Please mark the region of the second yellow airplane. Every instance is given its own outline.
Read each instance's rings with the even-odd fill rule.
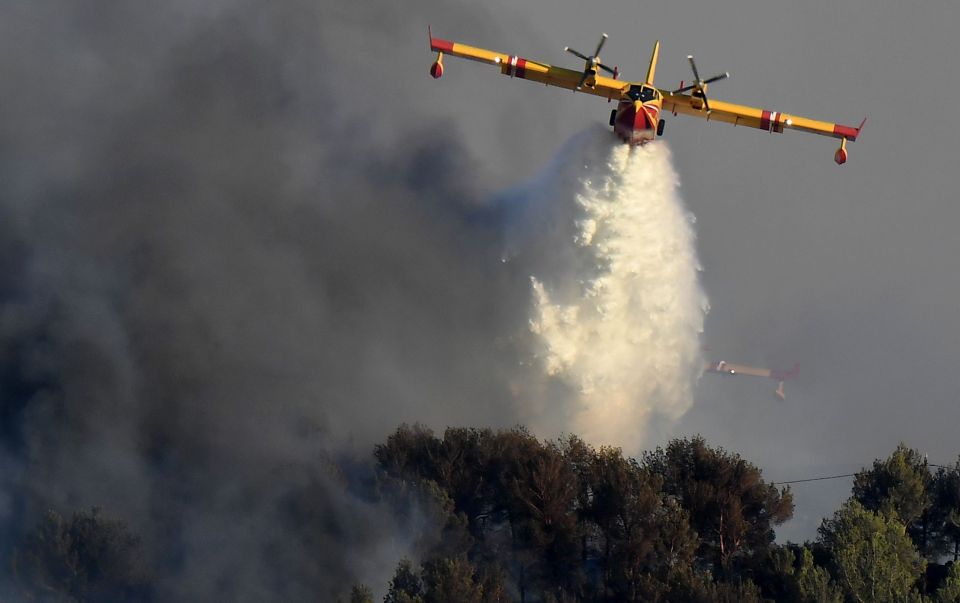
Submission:
[[[438,54],[429,71],[434,78],[442,77],[444,55],[456,56],[497,66],[502,74],[618,101],[617,108],[611,111],[610,124],[621,139],[630,144],[641,144],[663,135],[664,125],[661,113],[665,110],[675,115],[679,113],[758,129],[780,134],[786,129],[795,129],[838,139],[841,143],[833,158],[837,164],[844,164],[848,157],[847,142],[856,141],[867,119],[857,128],[778,112],[709,99],[706,91],[710,83],[729,77],[729,72],[705,79],[701,79],[692,55],[688,57],[695,79],[692,83],[672,91],[655,87],[654,80],[660,47],[659,40],[655,44],[645,80],[641,82],[621,81],[617,67],[611,68],[601,62],[599,54],[608,36],[603,35],[594,53],[588,56],[569,48],[565,50],[584,60],[584,70],[577,71],[433,37],[430,31],[430,48]],[[601,70],[607,72],[611,77],[600,75]]]

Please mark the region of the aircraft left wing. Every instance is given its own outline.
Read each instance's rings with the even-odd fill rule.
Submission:
[[[502,74],[571,90],[590,94],[613,100],[619,100],[630,83],[603,76],[596,75],[587,80],[585,84],[578,89],[584,72],[554,66],[516,56],[471,46],[434,37],[430,34],[430,49],[438,53],[437,59],[431,67],[431,74],[435,78],[441,77],[443,72],[443,55],[450,55],[497,66]]]
[[[666,90],[659,90],[663,96],[663,110],[703,118],[709,121],[717,121],[764,130],[770,132],[782,133],[786,129],[794,129],[840,139],[842,144],[835,154],[835,161],[839,164],[845,163],[847,157],[846,142],[856,140],[865,123],[866,119],[858,127],[854,127],[806,118],[781,112],[762,109],[716,100],[709,98],[709,112],[699,96],[688,94],[676,93]]]

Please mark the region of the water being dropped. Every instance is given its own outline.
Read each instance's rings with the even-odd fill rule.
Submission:
[[[577,398],[563,428],[596,445],[617,445],[632,453],[660,438],[656,432],[681,416],[692,405],[694,383],[702,365],[699,339],[708,305],[698,279],[699,263],[696,255],[694,220],[678,193],[679,179],[673,167],[669,148],[661,141],[634,148],[621,144],[606,130],[589,130],[572,140],[552,164],[525,192],[528,230],[533,239],[530,283],[533,301],[529,326],[535,336],[538,365],[549,377],[564,382]]]

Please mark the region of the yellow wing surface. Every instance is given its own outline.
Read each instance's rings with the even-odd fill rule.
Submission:
[[[744,375],[758,377],[769,378],[778,381],[778,386],[774,393],[780,400],[785,400],[784,382],[789,379],[796,377],[799,371],[799,365],[795,364],[791,370],[774,370],[729,363],[722,361],[718,362],[706,361],[703,369],[708,372],[731,375]]]
[[[755,128],[772,132],[782,132],[786,129],[795,129],[836,138],[844,138],[855,141],[861,129],[828,122],[820,121],[776,111],[767,110],[710,99],[709,103],[710,111],[706,110],[701,99],[692,95],[674,94],[666,90],[660,90],[664,98],[664,110],[672,112],[701,117],[708,120],[718,121]]]
[[[767,377],[769,378],[773,376],[773,371],[769,369],[757,368],[744,365],[735,364],[724,362],[708,362],[705,363],[705,370],[711,372],[733,374],[737,374],[760,377]]]
[[[709,98],[709,111],[705,106],[702,98],[694,94],[679,94],[660,89],[663,99],[663,109],[672,113],[696,116],[711,121],[717,121],[764,130],[770,132],[782,133],[786,129],[793,129],[830,137],[841,139],[841,147],[836,151],[835,162],[842,164],[847,159],[846,142],[856,140],[867,119],[863,119],[859,127],[854,127],[807,118],[782,112],[751,107],[717,100]]]
[[[582,87],[577,88],[584,72],[553,66],[514,55],[492,51],[434,37],[430,35],[430,46],[432,51],[438,52],[438,58],[431,72],[436,78],[442,74],[442,59],[444,55],[450,55],[492,65],[498,68],[502,74],[543,84],[591,94],[611,100],[619,100],[630,83],[599,75],[594,75],[588,78]]]

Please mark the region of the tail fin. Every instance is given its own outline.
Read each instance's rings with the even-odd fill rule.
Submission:
[[[654,47],[645,81],[646,85],[654,86],[654,80],[658,59],[660,44],[659,40],[657,40]]]

